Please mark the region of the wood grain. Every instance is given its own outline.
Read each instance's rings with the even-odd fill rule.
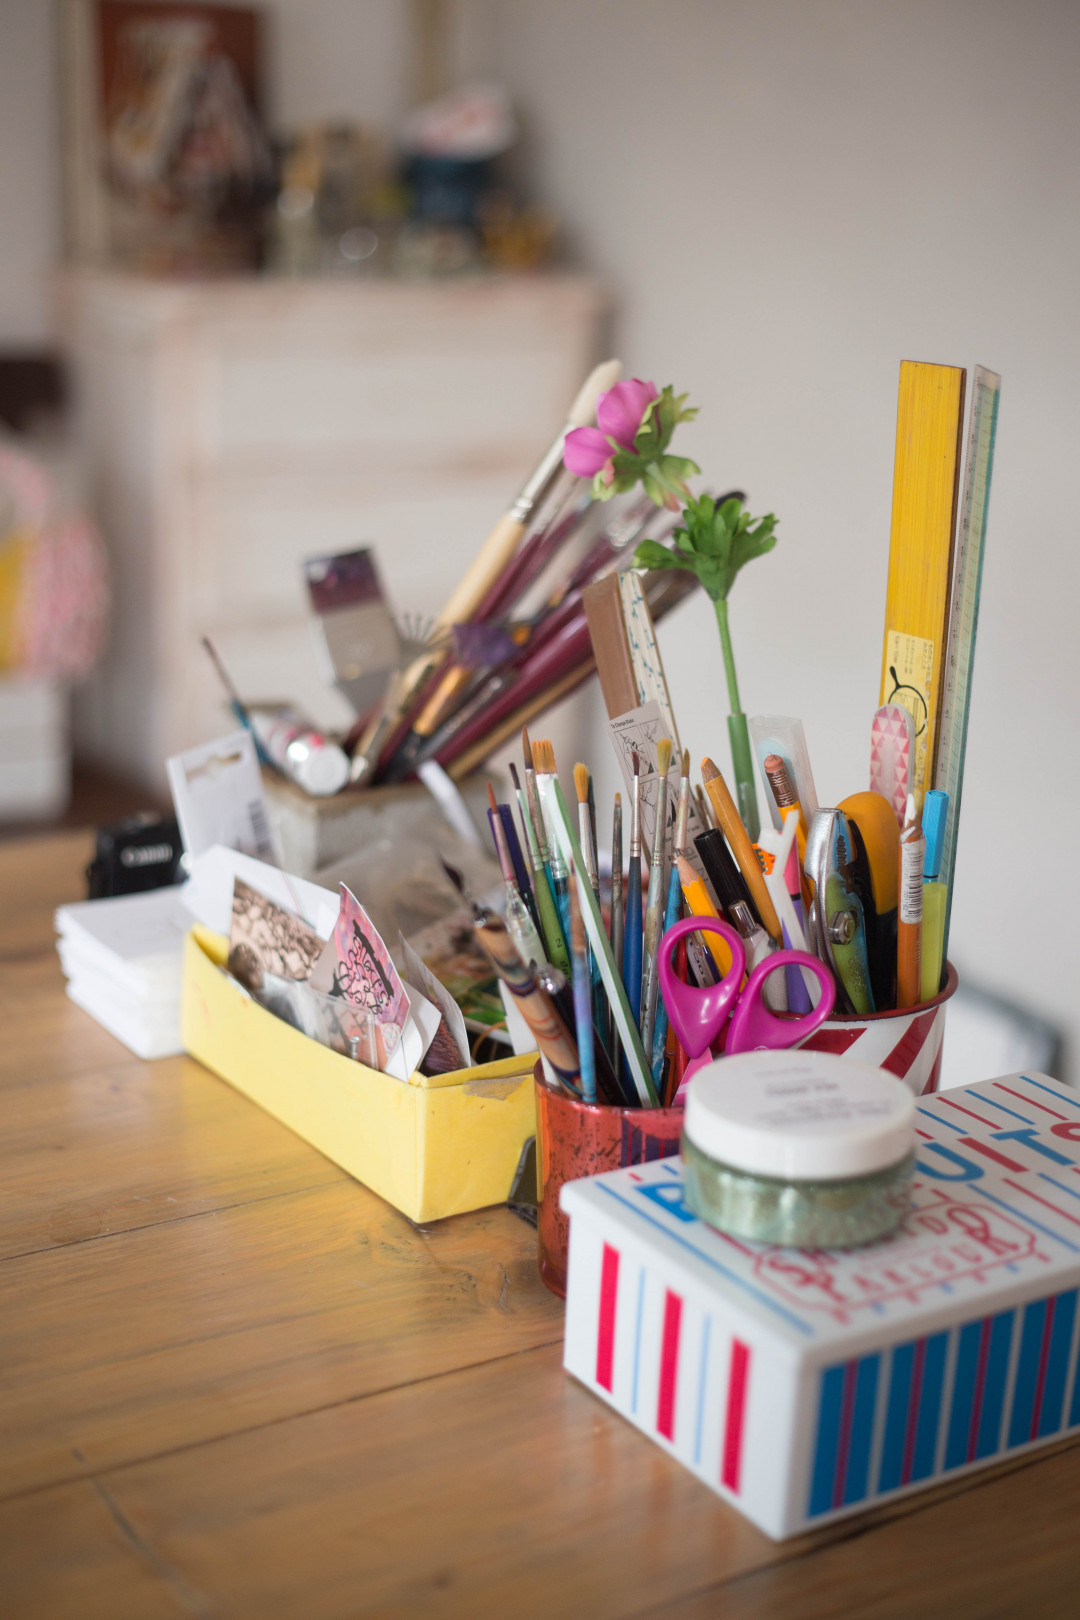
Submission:
[[[0,960],[16,959],[52,950],[54,937],[52,916],[56,906],[86,899],[85,869],[93,854],[94,838],[88,830],[0,844],[0,948]]]
[[[0,972],[0,1613],[4,1620],[154,1620],[175,1615],[330,1620],[358,1617],[666,1617],[910,1620],[912,1616],[1059,1618],[1077,1610],[1080,1447],[1070,1443],[775,1545],[561,1371],[562,1308],[538,1281],[534,1232],[501,1207],[418,1229],[189,1058],[141,1063],[64,999],[51,939],[51,908],[78,876],[79,845],[40,839],[0,866],[16,883],[20,946]]]
[[[346,1173],[189,1058],[179,1057],[142,1065],[137,1059],[74,1073],[7,1080],[0,1117],[0,1156],[6,1166],[0,1193],[0,1259],[152,1225],[316,1186],[349,1181]]]
[[[537,1276],[534,1231],[502,1208],[420,1229],[344,1176],[338,1183],[12,1259],[0,1264],[0,1364],[9,1372],[0,1391],[0,1495],[71,1476],[72,1448],[81,1450],[95,1469],[204,1440],[559,1339],[562,1313]]]

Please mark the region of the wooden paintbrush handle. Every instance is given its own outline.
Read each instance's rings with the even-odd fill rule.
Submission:
[[[526,525],[508,512],[497,523],[436,621],[438,625],[445,627],[468,621],[485,595],[508,564],[523,537]]]

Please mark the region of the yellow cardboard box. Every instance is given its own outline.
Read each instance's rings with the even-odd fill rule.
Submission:
[[[226,939],[196,925],[186,937],[181,1031],[186,1050],[415,1222],[432,1221],[506,1200],[523,1145],[535,1132],[533,1069],[536,1053],[434,1077],[414,1074],[408,1083],[378,1072],[325,1048],[256,1004],[224,969],[228,949]]]

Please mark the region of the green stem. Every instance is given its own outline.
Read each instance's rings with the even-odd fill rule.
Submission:
[[[730,636],[726,598],[718,598],[713,601],[718,628],[725,670],[731,713],[736,714],[742,713],[732,646]]]

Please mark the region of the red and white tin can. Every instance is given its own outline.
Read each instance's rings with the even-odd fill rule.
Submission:
[[[916,1096],[935,1093],[939,1084],[947,1004],[957,988],[958,980],[955,968],[948,962],[945,986],[935,999],[908,1008],[889,1010],[863,1017],[851,1015],[831,1018],[799,1044],[805,1048],[840,1055],[851,1055],[860,1061],[888,1071],[905,1081]]]

